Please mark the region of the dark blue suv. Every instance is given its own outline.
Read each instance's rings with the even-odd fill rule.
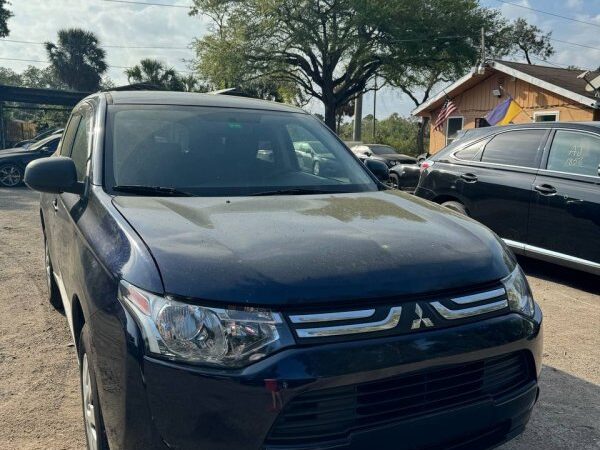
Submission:
[[[418,198],[388,189],[322,123],[300,110],[275,103],[217,95],[121,91],[93,94],[74,108],[56,155],[27,165],[25,183],[42,192],[40,214],[45,241],[49,302],[65,309],[79,356],[85,429],[88,449],[199,449],[214,450],[490,448],[521,433],[537,400],[542,348],[542,318],[523,273],[505,244],[486,228],[468,218]],[[302,168],[293,144],[318,141],[331,155],[327,173]]]

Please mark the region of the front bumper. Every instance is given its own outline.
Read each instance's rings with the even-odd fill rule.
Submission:
[[[469,442],[469,448],[489,448],[521,432],[537,399],[537,377],[541,369],[542,335],[541,329],[542,317],[541,312],[537,306],[534,320],[528,320],[515,313],[461,326],[418,334],[289,349],[240,371],[220,371],[180,365],[145,357],[142,364],[149,411],[154,428],[166,447],[182,449],[203,448],[214,450],[311,449],[376,449],[459,448]],[[289,443],[283,446],[266,444],[269,433],[282,409],[298,395],[313,391],[363,383],[442,366],[465,363],[521,351],[529,355],[534,375],[531,383],[499,399],[487,399],[352,433],[342,441],[295,445]],[[133,429],[123,433],[137,432]]]

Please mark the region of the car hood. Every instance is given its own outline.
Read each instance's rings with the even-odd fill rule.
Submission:
[[[477,223],[423,200],[394,191],[382,191],[373,193],[297,196],[214,198],[165,198],[133,196],[115,196],[113,203],[146,243],[160,270],[166,293],[198,299],[258,305],[284,305],[340,302],[428,293],[471,286],[497,280],[509,274],[513,261],[495,235]]]
[[[0,150],[0,157],[9,156],[15,156],[27,154],[27,153],[32,151],[24,148],[9,148],[11,149],[6,149]]]

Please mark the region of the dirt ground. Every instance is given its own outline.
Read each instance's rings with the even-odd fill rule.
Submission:
[[[25,188],[0,190],[0,449],[81,449],[85,446],[81,414],[77,363],[65,317],[53,309],[45,300],[46,288],[43,272],[43,251],[38,212],[38,195]],[[523,258],[522,263],[528,275],[536,298],[544,311],[545,341],[544,366],[541,382],[541,397],[526,432],[519,438],[501,447],[502,450],[542,449],[547,450],[582,449],[600,449],[600,278]]]

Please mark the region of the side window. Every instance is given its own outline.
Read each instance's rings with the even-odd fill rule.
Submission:
[[[485,147],[481,161],[485,162],[523,167],[536,168],[540,165],[538,161],[540,146],[547,130],[541,129],[539,130],[520,130],[507,132],[496,135]]]
[[[63,135],[62,140],[60,151],[60,156],[70,156],[72,144],[82,115],[78,114],[72,115],[66,128]]]
[[[480,161],[483,150],[488,140],[483,140],[470,145],[454,154],[454,157],[461,160],[472,161]]]
[[[585,133],[561,130],[557,130],[553,140],[547,165],[547,169],[557,171],[575,174],[594,176],[600,176],[600,137]]]
[[[87,164],[89,156],[90,131],[91,121],[91,115],[89,111],[81,118],[73,143],[72,150],[70,156],[73,160],[76,168],[78,181],[83,181],[87,171]]]

